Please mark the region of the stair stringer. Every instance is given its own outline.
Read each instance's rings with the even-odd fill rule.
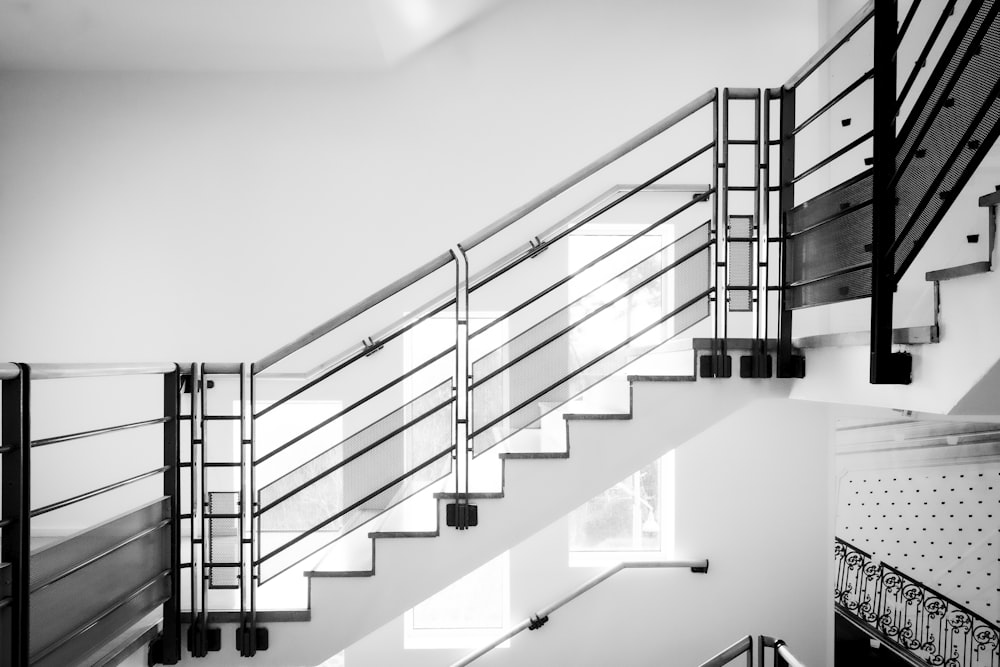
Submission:
[[[503,490],[472,501],[479,506],[479,526],[462,532],[444,526],[445,498],[439,499],[436,531],[392,531],[372,533],[372,571],[309,573],[311,622],[269,623],[270,649],[254,656],[256,665],[317,664],[403,613],[408,609],[545,527],[598,493],[755,400],[788,397],[789,380],[700,380],[663,376],[630,376],[631,410],[626,414],[598,415],[566,415],[568,453],[503,454]],[[199,664],[225,664],[229,651],[207,657]]]

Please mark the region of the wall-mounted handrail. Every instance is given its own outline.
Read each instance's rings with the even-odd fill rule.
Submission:
[[[703,663],[698,667],[722,667],[726,665],[736,658],[743,655],[747,655],[747,667],[752,667],[753,649],[753,641],[752,636],[748,635],[733,644]]]
[[[715,100],[718,93],[716,89],[711,89],[693,100],[676,111],[592,162],[511,212],[461,242],[461,246],[468,251],[514,224],[529,214],[594,174],[692,115]]]
[[[310,343],[329,333],[338,327],[386,300],[453,261],[453,255],[450,251],[442,254],[358,302],[317,326],[298,338],[262,358],[254,364],[255,373],[259,373],[303,348]]]
[[[0,362],[0,380],[7,380],[16,378],[20,373],[20,369],[16,364],[8,362]]]
[[[853,37],[874,15],[875,0],[868,0],[830,39],[819,48],[815,54],[786,81],[784,88],[789,89],[796,88],[831,57],[836,51]]]
[[[704,573],[709,567],[708,559],[698,560],[639,561],[622,562],[606,570],[553,603],[543,608],[531,617],[524,620],[483,647],[454,663],[451,667],[464,667],[526,629],[536,629],[544,623],[549,615],[624,569],[685,568]]]

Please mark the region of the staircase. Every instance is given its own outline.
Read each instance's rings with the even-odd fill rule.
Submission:
[[[187,627],[185,648],[191,657],[220,661],[221,623],[234,623],[237,653],[261,664],[318,663],[545,526],[612,484],[756,400],[788,397],[805,375],[805,360],[792,343],[792,310],[870,296],[899,281],[1000,133],[1000,6],[981,1],[961,16],[929,83],[887,151],[877,127],[807,169],[796,172],[796,133],[844,99],[839,95],[796,128],[795,91],[873,17],[871,2],[818,57],[781,89],[713,89],[505,217],[287,345],[250,364],[186,364],[169,372],[164,401],[164,471],[172,470],[156,535],[163,534],[162,594],[141,609],[148,613],[162,602],[171,619],[152,651],[154,661],[176,663],[181,620]],[[796,201],[796,186],[874,137],[873,166],[806,201]],[[575,188],[633,160],[636,184],[580,205]],[[682,137],[691,150],[667,164],[639,156],[663,137]],[[576,211],[541,230],[532,215],[555,202]],[[294,578],[304,581],[307,609],[275,601]],[[886,197],[898,198],[889,247],[878,241]],[[31,645],[32,665],[73,646],[56,637],[56,648]],[[26,511],[15,507],[2,525],[28,522]],[[1,370],[0,379],[29,378],[28,369]],[[27,608],[23,593],[3,596],[4,604]],[[772,177],[772,146],[781,154],[777,180]],[[641,211],[625,222],[614,217],[631,206]],[[24,559],[12,559],[11,578],[19,578]],[[4,456],[20,452],[5,436]],[[891,184],[877,176],[891,162]],[[509,237],[531,238],[510,251]]]

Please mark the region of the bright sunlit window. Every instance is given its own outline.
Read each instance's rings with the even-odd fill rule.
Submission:
[[[669,453],[609,488],[572,512],[569,518],[569,565],[574,566],[601,566],[629,560],[655,560],[669,557],[673,553],[674,539],[674,454]]]
[[[510,625],[509,576],[509,551],[499,556],[418,605],[404,614],[404,649],[477,648],[508,629]]]

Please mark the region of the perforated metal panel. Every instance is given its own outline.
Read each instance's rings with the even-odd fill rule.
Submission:
[[[987,0],[973,6],[976,14],[970,28],[960,39],[957,50],[940,77],[936,79],[927,105],[920,109],[912,125],[907,125],[897,160],[897,170],[902,168],[896,191],[899,202],[896,210],[895,231],[897,238],[901,237],[908,224],[913,224],[900,243],[895,259],[897,272],[908,262],[913,251],[938,223],[955,196],[976,155],[990,149],[990,136],[1000,119],[1000,103],[994,98],[1000,71],[995,65],[1000,59],[1000,25],[997,21],[997,2]],[[911,150],[918,156],[903,164]],[[938,186],[934,183],[943,175]]]
[[[728,241],[728,287],[731,288],[728,294],[728,306],[730,311],[737,312],[746,312],[752,310],[752,291],[738,288],[750,288],[753,283],[753,244],[750,240],[754,232],[754,222],[752,216],[730,216],[728,233],[729,239],[736,239]]]
[[[209,518],[209,558],[211,563],[235,563],[239,561],[240,549],[239,523],[237,518]],[[238,511],[239,494],[234,492],[208,492],[209,515],[235,515]],[[210,566],[208,570],[210,587],[216,589],[233,589],[239,587],[239,568],[232,566]]]

